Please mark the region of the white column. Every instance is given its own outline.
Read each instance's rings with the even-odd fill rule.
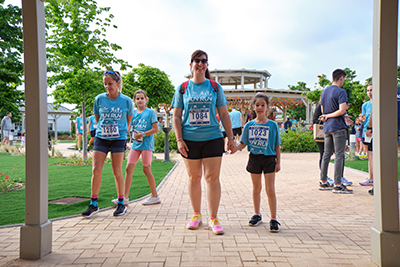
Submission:
[[[260,80],[260,89],[264,88],[263,83],[263,75],[261,75]]]
[[[373,29],[373,109],[372,113],[373,127],[373,164],[374,186],[374,208],[375,218],[374,225],[371,229],[371,252],[372,260],[380,266],[399,266],[400,260],[399,204],[398,187],[397,142],[397,124],[393,122],[393,114],[397,114],[397,40],[398,8],[398,0],[374,0]]]
[[[241,76],[241,89],[244,89],[244,75],[242,71]]]
[[[215,81],[218,82],[218,77],[219,76],[215,75]]]
[[[20,239],[20,257],[24,259],[39,259],[51,252],[52,246],[52,224],[48,219],[48,163],[47,140],[48,133],[47,122],[47,92],[46,73],[45,26],[44,3],[39,0],[22,0],[24,51],[25,95],[26,103],[25,107],[26,121],[26,186],[25,215],[25,225],[21,226]]]

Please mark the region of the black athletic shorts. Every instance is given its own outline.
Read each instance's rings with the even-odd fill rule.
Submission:
[[[238,128],[231,129],[233,130],[233,134],[234,136],[239,135],[239,136],[242,135],[242,128],[240,127]]]
[[[223,134],[223,138],[227,138],[228,137],[225,131],[223,131],[222,134]]]
[[[90,135],[91,137],[95,137],[96,133],[96,129],[92,131],[90,131]]]
[[[251,173],[257,174],[261,174],[262,172],[266,173],[270,173],[275,172],[276,161],[276,157],[275,155],[267,156],[263,154],[254,154],[250,153],[249,156],[248,164],[246,168],[247,171]]]
[[[188,152],[187,150],[188,156],[184,158],[191,159],[199,159],[213,157],[221,157],[224,151],[224,140],[223,137],[215,139],[206,141],[192,141],[184,140],[189,150]]]
[[[111,140],[103,139],[96,137],[95,136],[93,151],[99,151],[107,154],[110,150],[112,154],[113,153],[121,153],[125,152],[126,144],[126,140]]]
[[[368,146],[368,151],[373,151],[372,148],[372,138],[370,143],[364,141],[366,140],[363,138],[362,137],[362,142],[363,144]]]

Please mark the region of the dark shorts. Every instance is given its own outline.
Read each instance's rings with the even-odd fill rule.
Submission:
[[[363,144],[368,146],[368,151],[373,151],[372,146],[372,138],[370,143],[366,142],[365,142],[364,138],[362,138],[362,142]]]
[[[225,131],[223,131],[222,134],[223,134],[223,138],[227,138],[228,137]]]
[[[257,174],[261,174],[262,172],[267,173],[271,173],[275,172],[276,160],[276,156],[274,155],[270,156],[262,155],[264,154],[258,155],[250,153],[249,156],[248,164],[246,168],[247,171],[251,173]]]
[[[111,153],[121,153],[125,152],[126,144],[126,140],[108,140],[95,137],[93,150],[95,151],[99,151],[107,154],[110,150]]]
[[[187,153],[188,153],[187,159],[198,159],[214,157],[221,157],[224,151],[224,139],[222,138],[217,138],[219,139],[215,139],[206,141],[192,141],[184,140],[189,150]]]
[[[240,127],[238,128],[231,129],[233,130],[233,134],[234,136],[239,135],[239,137],[242,133],[242,128]]]
[[[96,133],[96,130],[92,130],[94,131],[90,131],[90,135],[92,138],[95,137]]]

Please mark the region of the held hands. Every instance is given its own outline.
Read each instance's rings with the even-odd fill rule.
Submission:
[[[235,140],[229,140],[226,145],[226,151],[230,151],[230,154],[234,154],[237,150],[237,147],[234,141]]]

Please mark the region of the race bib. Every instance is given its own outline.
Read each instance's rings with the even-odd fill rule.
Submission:
[[[118,124],[114,123],[116,124],[102,124],[101,127],[101,137],[104,138],[117,138],[121,135],[119,135],[119,131]]]
[[[93,127],[95,129],[97,129],[98,125],[96,124],[94,124]]]
[[[269,126],[261,126],[255,125],[257,126],[250,126],[249,129],[249,141],[268,141],[269,131]]]
[[[210,125],[210,111],[208,108],[204,108],[202,109],[194,109],[190,110],[189,117],[189,125],[192,126]]]

